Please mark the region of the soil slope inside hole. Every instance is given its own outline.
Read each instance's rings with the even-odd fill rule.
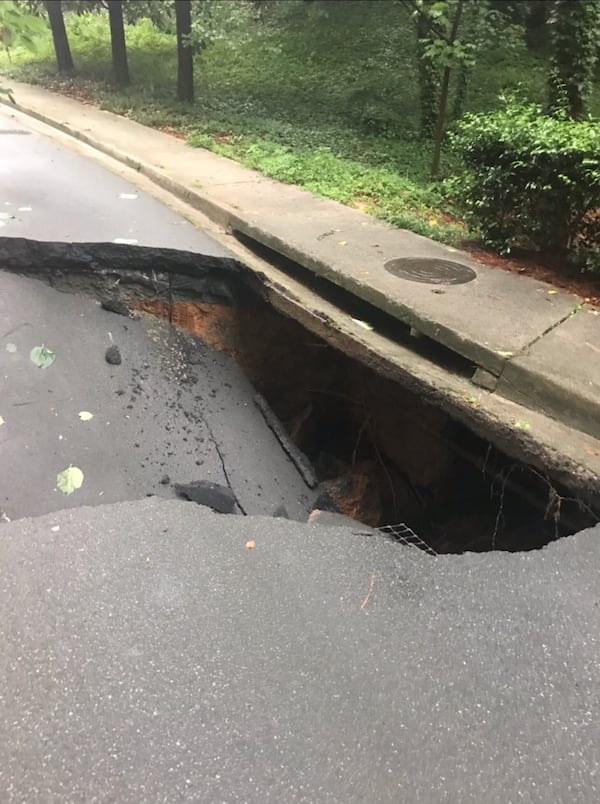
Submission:
[[[252,294],[243,306],[238,307],[183,301],[168,303],[156,300],[138,300],[131,306],[166,318],[197,336],[214,348],[232,355],[286,427],[294,442],[310,458],[323,488],[342,512],[371,526],[404,523],[437,552],[533,549],[594,523],[596,518],[535,470],[514,462],[438,409],[332,347]]]

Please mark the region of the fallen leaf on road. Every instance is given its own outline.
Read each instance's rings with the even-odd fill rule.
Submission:
[[[90,420],[93,418],[93,414],[91,412],[87,411],[82,411],[78,413],[80,420],[85,422]]]
[[[341,246],[345,246],[347,245],[347,241],[343,240],[342,241],[338,241],[337,245]]]
[[[1,415],[0,417],[0,426],[4,425],[5,423],[5,421]]]
[[[254,549],[256,545],[256,542],[253,540],[248,540],[250,541],[247,541],[245,546],[247,550]]]
[[[586,454],[590,456],[595,456],[599,453],[595,450],[591,449],[586,449]]]
[[[72,465],[58,474],[56,483],[59,490],[68,495],[81,488],[84,478],[84,474],[80,468]]]
[[[55,360],[56,355],[52,350],[48,349],[43,345],[41,346],[37,346],[32,349],[30,353],[30,360],[39,368],[44,369],[52,365]]]
[[[5,348],[9,353],[13,353],[17,351],[17,346],[13,343],[8,343]]]
[[[530,430],[530,424],[526,421],[515,421],[515,422],[514,426],[518,429],[524,430],[525,431]]]
[[[549,290],[548,293],[550,295],[554,295],[558,293],[558,291],[556,290]]]

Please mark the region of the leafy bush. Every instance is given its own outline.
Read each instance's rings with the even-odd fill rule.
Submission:
[[[107,14],[88,14],[80,16],[73,14],[66,16],[65,21],[69,39],[73,53],[77,55],[80,60],[83,56],[85,61],[90,63],[101,62],[111,63],[111,55],[110,32]]]
[[[600,269],[600,124],[552,118],[544,115],[541,108],[509,99],[502,110],[489,114],[466,115],[460,122],[451,139],[466,167],[462,174],[447,183],[456,201],[479,227],[487,243],[505,252],[516,246],[532,247],[547,253],[552,253],[582,267]]]

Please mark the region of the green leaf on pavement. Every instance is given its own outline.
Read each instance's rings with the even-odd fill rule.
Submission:
[[[53,364],[56,356],[54,352],[42,345],[33,348],[30,353],[30,360],[39,368],[45,369]]]
[[[6,344],[6,351],[10,352],[8,353],[13,353],[17,351],[17,348],[15,344],[13,343],[10,343]]]
[[[68,495],[81,488],[84,479],[84,475],[81,469],[72,465],[58,474],[56,483],[59,490]]]

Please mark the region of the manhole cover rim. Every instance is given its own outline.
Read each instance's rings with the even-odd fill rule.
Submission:
[[[477,274],[474,268],[468,264],[441,258],[420,258],[408,257],[406,258],[395,258],[384,263],[384,269],[394,277],[424,284],[439,285],[453,285],[466,284],[476,279]]]

